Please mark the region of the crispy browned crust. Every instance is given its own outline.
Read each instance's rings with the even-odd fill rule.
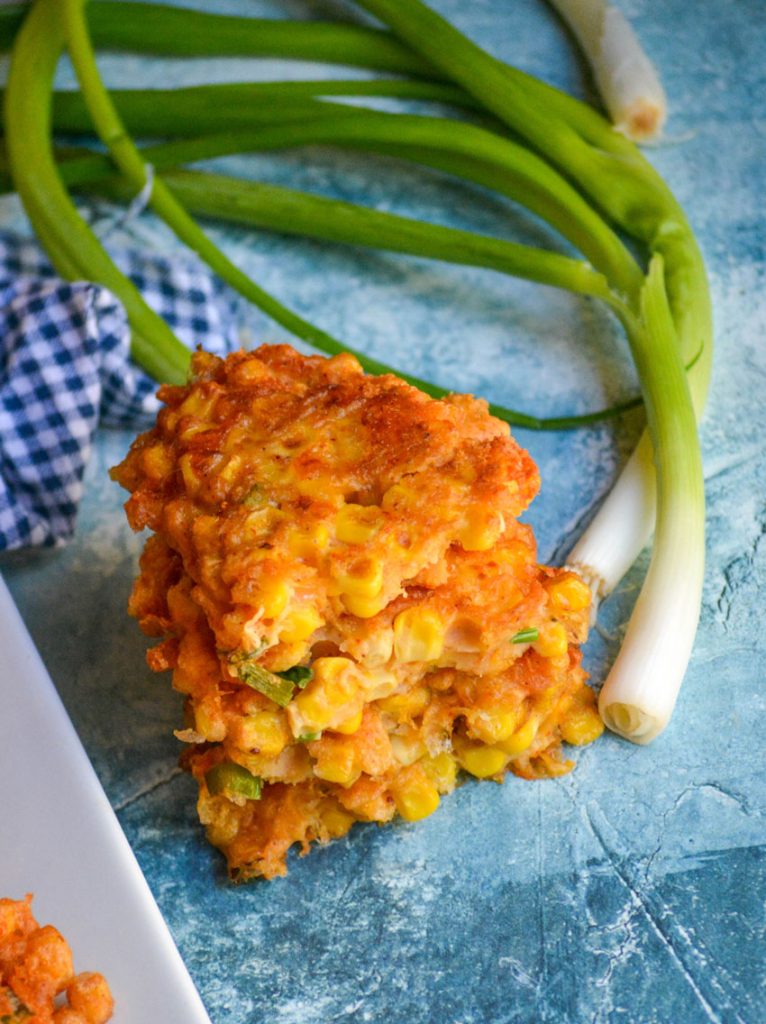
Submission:
[[[0,898],[0,1020],[15,1024],[26,1020],[31,1024],[103,1024],[111,1018],[114,1003],[108,986],[102,975],[92,972],[74,973],[72,953],[68,943],[57,929],[51,925],[40,926],[33,915],[31,908],[32,896],[28,894],[23,900]]]
[[[125,507],[132,527],[152,529],[129,607],[147,633],[166,638],[149,656],[153,669],[173,668],[174,686],[188,697],[185,764],[200,782],[200,816],[237,877],[283,874],[287,848],[344,833],[354,820],[388,821],[396,810],[413,820],[454,785],[454,764],[483,775],[481,753],[492,749],[505,767],[527,777],[556,774],[572,766],[558,756],[562,729],[569,713],[571,737],[597,731],[577,649],[587,630],[587,592],[570,574],[537,565],[532,529],[516,521],[540,487],[536,466],[502,422],[490,416],[485,402],[463,395],[435,401],[394,376],[366,377],[353,357],[304,357],[285,345],[220,358],[195,354],[190,384],[160,389],[164,405],[155,427],[138,438],[113,476],[132,493]],[[312,664],[316,677],[283,709],[244,682],[237,668],[244,659],[273,672]],[[209,793],[205,774],[221,760],[237,763],[266,782],[260,800]],[[512,643],[517,632],[536,628],[538,642]],[[258,746],[255,723],[266,723],[271,731]],[[531,741],[517,752],[525,724]],[[503,735],[512,722],[517,742]],[[497,754],[501,740],[511,753]]]

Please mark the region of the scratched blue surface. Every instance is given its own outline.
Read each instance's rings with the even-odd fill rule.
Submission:
[[[467,784],[418,826],[359,827],[343,841],[291,863],[286,880],[233,888],[196,824],[193,786],[176,768],[179,700],[143,663],[144,642],[123,612],[141,541],[130,534],[120,514],[121,495],[105,476],[130,443],[125,433],[102,433],[90,469],[77,540],[64,552],[6,558],[1,565],[216,1024],[325,1024],[330,1021],[454,1024],[629,1022],[766,1022],[766,758],[766,630],[766,304],[764,240],[766,236],[766,13],[760,0],[626,1],[623,5],[660,68],[673,106],[665,144],[650,153],[687,210],[704,247],[714,296],[717,346],[714,386],[703,436],[708,502],[708,565],[701,627],[672,727],[649,748],[636,748],[610,736],[579,754],[576,772],[559,781]],[[297,309],[361,349],[450,386],[542,412],[589,408],[633,391],[625,350],[596,308],[490,274],[262,235],[214,230],[243,266]],[[505,205],[415,171],[318,151],[230,162],[241,172],[511,237],[546,237],[544,228],[524,221]],[[542,467],[542,492],[531,512],[543,559],[562,555],[596,506],[641,428],[636,418],[579,434],[517,434]],[[581,95],[589,95],[587,78],[551,13],[537,0],[439,0],[437,6],[494,53]],[[245,79],[285,72],[274,62],[146,62],[124,57],[103,62],[113,84]],[[634,569],[605,607],[586,654],[596,683],[613,654],[645,566]],[[232,0],[199,6],[282,15],[351,12],[340,4]],[[172,249],[178,244],[147,216],[111,238]],[[281,341],[279,328],[248,312],[248,337]],[[24,225],[14,201],[3,202],[0,223]],[[308,78],[333,72],[303,67]]]

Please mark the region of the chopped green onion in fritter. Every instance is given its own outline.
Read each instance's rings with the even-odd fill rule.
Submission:
[[[264,507],[266,503],[265,493],[261,485],[255,484],[250,489],[243,499],[242,504],[248,508],[259,509]]]
[[[532,627],[521,630],[512,637],[510,642],[514,644],[531,643],[537,641],[539,637],[539,632],[536,627]]]
[[[294,687],[292,681],[273,673],[253,661],[253,655],[240,652],[230,657],[229,662],[235,670],[240,681],[256,690],[279,705],[283,707],[290,703],[294,692]]]
[[[298,688],[303,689],[313,677],[313,671],[310,666],[296,665],[286,670],[276,673],[280,677],[296,685]]]
[[[213,795],[223,795],[227,797],[239,796],[255,800],[261,799],[262,781],[260,777],[254,776],[245,768],[233,762],[223,761],[211,768],[205,775],[205,781],[209,792]]]
[[[12,1006],[11,1013],[0,1016],[0,1024],[21,1024],[33,1016],[32,1011],[22,1002],[18,998],[10,988],[3,986],[0,989],[0,996],[5,996]]]
[[[302,734],[298,737],[298,741],[306,743],[315,741],[321,738],[321,732],[309,732]]]

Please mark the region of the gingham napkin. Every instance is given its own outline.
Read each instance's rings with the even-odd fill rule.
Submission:
[[[73,533],[77,508],[82,492],[82,479],[97,424],[144,428],[157,413],[156,383],[129,359],[129,329],[123,307],[106,288],[87,283],[68,283],[57,277],[38,247],[29,240],[0,232],[0,550],[29,546],[49,546],[65,542]],[[185,344],[222,354],[238,347],[239,302],[222,283],[193,261],[175,257],[171,260],[127,251],[115,255],[115,261]]]

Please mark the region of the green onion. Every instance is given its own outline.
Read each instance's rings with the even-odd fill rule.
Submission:
[[[261,485],[255,483],[241,501],[245,507],[253,509],[262,509],[267,503],[266,493]]]
[[[236,763],[228,761],[221,761],[205,773],[205,781],[209,792],[213,795],[223,795],[229,798],[243,797],[247,799],[257,800],[261,798],[262,792],[262,778],[253,775],[244,767]]]
[[[148,186],[147,165],[126,130],[112,101],[100,78],[84,16],[85,0],[62,0],[62,14],[66,28],[68,48],[84,97],[98,134],[126,178],[139,192]],[[297,337],[326,351],[340,352],[343,347],[333,338],[288,309],[248,277],[218,249],[176,199],[161,179],[154,179],[148,204],[175,232],[180,239],[191,248],[217,273],[245,297]]]
[[[11,1004],[11,1013],[0,1016],[0,1024],[22,1024],[34,1016],[33,1012],[26,1004],[21,1001],[11,989],[4,985],[0,988],[0,992]]]
[[[210,240],[176,200],[161,180],[155,180],[150,199],[151,206],[202,258],[230,284],[294,334],[328,354],[335,354],[348,349],[329,335],[294,314],[243,274]],[[85,0],[66,0],[63,8],[71,57],[82,86],[84,96],[100,136],[125,174],[137,189],[143,189],[147,182],[146,164],[126,131],[115,108],[100,79],[83,15]],[[590,237],[598,234],[597,221],[589,215],[588,208],[571,193],[568,208],[559,210],[560,199],[555,193],[568,190],[564,180],[539,181],[545,178],[545,168],[525,151],[506,142],[499,150],[508,177],[516,170],[533,209],[539,205],[537,194],[543,192],[543,206],[551,207],[549,215],[564,230],[571,226],[574,236],[584,240],[587,253]],[[605,231],[590,256],[597,262],[610,260],[609,247],[621,249],[623,244]],[[375,373],[388,372],[390,367],[355,352],[366,371]],[[438,119],[416,119],[414,130],[433,128],[428,137],[439,133]],[[432,393],[444,394],[443,389],[429,388],[426,382],[406,374],[400,374],[405,380]],[[378,124],[389,139],[392,124],[384,114]],[[331,105],[316,104],[319,116],[331,112]],[[589,223],[591,234],[578,228],[578,217]],[[348,120],[359,121],[345,108],[339,108]],[[366,111],[363,120],[375,119],[378,112]],[[281,143],[282,130],[276,128],[277,146]],[[222,141],[225,150],[232,144],[227,136]],[[360,133],[352,130],[351,139],[356,139]],[[487,132],[487,143],[492,150],[492,140]],[[210,155],[210,143],[205,155]]]
[[[689,659],[700,612],[704,569],[704,483],[694,412],[665,289],[661,256],[653,257],[641,302],[641,319],[630,340],[643,387],[657,475],[657,523],[650,566],[617,657],[599,696],[599,709],[607,726],[638,743],[648,743],[664,729],[670,719]]]
[[[525,245],[432,224],[277,186],[237,180],[216,174],[182,171],[163,173],[163,180],[186,207],[199,214],[296,235],[411,254],[466,265],[488,268],[514,276],[602,299],[611,305],[614,301],[605,277],[584,261]],[[96,183],[96,192],[125,199],[130,193],[123,183],[112,184]],[[62,169],[65,180],[82,179],[77,173],[77,164],[72,161]]]
[[[532,643],[538,640],[539,636],[539,631],[537,627],[530,627],[521,630],[512,636],[510,642],[514,644]]]
[[[666,726],[688,661],[699,615],[704,554],[704,495],[694,409],[702,409],[709,379],[712,338],[708,289],[700,254],[686,219],[659,176],[643,160],[634,146],[615,132],[600,131],[592,118],[587,121],[587,135],[580,132],[581,122],[568,120],[538,104],[535,87],[489,56],[419,0],[356,0],[361,7],[383,20],[403,41],[467,91],[567,175],[621,228],[647,245],[652,255],[650,272],[630,315],[621,315],[639,371],[658,477],[655,550],[650,571],[630,623],[628,652],[615,663],[616,683],[608,679],[599,701],[602,714],[609,726],[635,742],[648,742]],[[597,517],[569,560],[585,574],[598,596],[614,583],[615,569],[635,561],[652,521],[646,514],[633,517],[618,549],[610,536],[611,518]],[[643,441],[620,483],[615,503],[639,490],[650,499],[653,487],[648,442]],[[664,566],[679,567],[663,537],[679,538],[678,522],[687,522],[682,552],[689,564],[689,583],[667,571]],[[677,476],[672,470],[682,454],[661,449],[671,441],[686,452],[687,471]],[[691,394],[682,365],[703,345],[703,355],[691,375]],[[651,652],[678,652],[669,662],[655,660]],[[668,602],[685,610],[664,615]],[[667,593],[661,595],[656,579],[667,585]],[[649,501],[638,506],[645,512]]]
[[[406,74],[431,74],[431,69],[418,57],[399,45],[388,33],[352,25],[312,21],[301,22],[281,20],[235,17],[147,3],[101,2],[95,0],[90,4],[89,21],[98,48],[126,50],[170,56],[236,56],[287,57],[318,62],[338,63]]]
[[[251,127],[260,121],[287,120],[305,116],[305,101],[329,96],[380,97],[434,102],[475,109],[477,103],[461,89],[444,84],[402,79],[330,80],[238,83],[225,83],[168,89],[138,89],[110,90],[110,95],[121,118],[132,134],[175,137],[199,135],[207,130],[241,129]],[[92,132],[92,124],[87,107],[80,93],[73,91],[54,92],[52,110],[53,126],[56,133],[85,134]]]
[[[143,159],[158,170],[235,153],[285,149],[308,144],[323,144],[390,154],[460,176],[496,190],[522,204],[549,223],[588,258],[597,271],[607,275],[617,292],[638,297],[643,276],[626,246],[565,178],[525,147],[479,126],[461,123],[458,133],[453,122],[445,118],[385,112],[318,101],[305,101],[305,119],[235,131],[147,147],[142,152]],[[78,165],[90,177],[97,167],[108,168],[104,161],[94,157]],[[102,137],[120,124],[120,149],[127,145],[120,119],[103,123]],[[132,182],[137,191],[145,184],[145,170],[139,180],[135,167]],[[69,184],[76,184],[76,168],[69,168]],[[619,302],[619,293],[611,301]]]
[[[35,231],[57,270],[66,278],[100,281],[122,299],[133,328],[132,349],[138,362],[157,379],[181,383],[185,378],[190,355],[163,320],[147,305],[131,282],[118,271],[93,233],[77,212],[60,181],[53,156],[50,137],[50,98],[53,76],[64,41],[59,0],[38,0],[29,12],[15,40],[5,97],[6,142],[10,168],[14,183]]]
[[[643,439],[604,507],[569,558],[590,582],[597,598],[608,592],[635,558],[653,527],[656,463],[656,546],[649,573],[627,635],[631,640],[602,693],[602,713],[611,726],[643,743],[666,722],[691,645],[699,607],[704,510],[694,410],[701,413],[709,381],[712,349],[710,306],[704,267],[690,227],[671,193],[636,148],[588,107],[488,55],[419,0],[358,0],[359,6],[380,19],[395,33],[344,26],[311,27],[196,15],[146,5],[146,20],[121,18],[120,3],[90,5],[95,38],[123,47],[137,45],[151,18],[156,44],[187,52],[241,52],[303,56],[418,74],[428,82],[357,85],[336,81],[322,90],[316,83],[203,88],[187,97],[194,119],[178,114],[178,132],[200,131],[200,137],[137,149],[120,118],[122,103],[128,128],[152,135],[151,97],[123,95],[115,104],[101,83],[83,14],[85,0],[39,0],[16,38],[6,101],[6,125],[11,173],[32,221],[60,273],[105,281],[124,300],[136,333],[136,357],[175,380],[188,358],[170,331],[158,327],[75,212],[53,162],[50,143],[52,78],[65,33],[87,108],[101,137],[134,193],[147,185],[146,161],[161,171],[226,153],[281,149],[310,144],[329,145],[397,157],[462,178],[519,202],[558,231],[591,263],[461,233],[349,208],[339,228],[331,224],[332,211],[319,197],[283,196],[280,210],[266,214],[253,190],[229,184],[228,209],[274,230],[294,215],[303,234],[347,241],[352,225],[364,227],[365,243],[445,259],[452,243],[476,263],[600,298],[614,312],[625,329],[638,369],[652,439]],[[196,225],[184,203],[217,216],[198,179],[176,171],[153,182],[151,205],[222,277],[294,333],[330,355],[345,349],[340,342],[298,317],[239,271]],[[436,99],[486,112],[486,126],[319,101],[317,95],[381,94]],[[657,614],[660,590],[673,581],[671,550],[684,533],[690,570],[683,614]],[[111,177],[112,166],[99,155],[65,162],[61,171],[72,185]],[[654,647],[666,657],[677,633],[680,658],[668,666],[668,677],[642,675],[638,650]],[[248,88],[257,106],[243,128],[235,98]],[[83,118],[76,99],[60,99],[58,117]],[[625,240],[643,247],[650,271],[645,273]],[[167,133],[173,135],[172,98],[162,101]],[[385,364],[360,356],[368,372],[387,372]],[[433,395],[443,393],[438,387],[401,375]],[[312,209],[325,224],[313,227],[308,218]],[[215,96],[221,99],[222,120],[216,121]],[[682,449],[686,452],[686,472],[678,471]]]
[[[313,677],[313,670],[310,666],[296,665],[288,669],[275,674],[292,683],[300,689],[304,689],[308,683]]]
[[[182,171],[164,173],[163,179],[190,211],[230,222],[325,240],[384,249],[490,269],[533,280],[614,303],[605,278],[583,262],[553,253],[485,236],[429,224],[339,201],[275,186],[234,179],[218,174]],[[490,412],[512,424],[535,430],[565,430],[591,425],[629,412],[643,404],[640,395],[595,411],[579,415],[540,417],[490,404]],[[89,157],[81,162],[71,160],[61,169],[64,179],[86,182],[89,170],[100,173]],[[131,192],[118,180],[96,180],[95,191],[113,198],[127,199]],[[257,486],[243,501],[256,507],[262,497]],[[425,383],[419,386],[435,396],[445,395],[447,390]],[[685,367],[689,370],[701,356],[701,348]]]
[[[572,30],[592,67],[597,86],[615,127],[636,141],[650,141],[659,137],[667,115],[667,104],[665,94],[656,72],[623,13],[605,0],[550,0]]]
[[[287,706],[291,701],[294,691],[293,683],[289,680],[271,672],[255,662],[255,655],[251,653],[238,652],[229,656],[229,662],[240,681],[259,692],[282,707]]]
[[[315,741],[321,738],[321,732],[309,732],[302,734],[298,737],[298,741],[306,743]]]
[[[384,31],[352,25],[315,21],[302,22],[229,16],[150,3],[128,3],[117,0],[91,0],[88,14],[89,26],[96,46],[101,49],[184,57],[195,56],[240,56],[285,58],[342,64],[396,73],[432,76],[433,70]],[[0,7],[0,51],[10,46],[23,21],[26,5]]]

